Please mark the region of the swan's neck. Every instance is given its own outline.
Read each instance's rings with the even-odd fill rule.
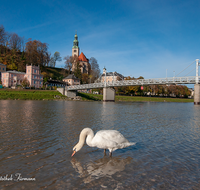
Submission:
[[[88,128],[86,128],[81,131],[79,139],[79,143],[78,144],[82,147],[84,144],[86,138],[86,141],[87,145],[92,147],[93,145],[92,144],[92,140],[94,137],[94,131],[93,133],[92,129]]]
[[[92,130],[92,133],[88,134],[86,140],[86,142],[88,146],[93,147],[94,145],[92,143],[93,137],[94,139],[94,134]]]

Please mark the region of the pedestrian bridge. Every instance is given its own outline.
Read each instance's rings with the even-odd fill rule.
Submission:
[[[113,81],[111,82],[107,82],[106,77],[106,71],[105,74],[105,82],[94,83],[88,84],[76,85],[70,86],[66,86],[65,89],[58,89],[58,91],[65,95],[69,97],[75,97],[77,94],[77,90],[81,90],[99,88],[103,88],[103,100],[106,101],[114,101],[115,99],[115,91],[113,87],[132,86],[136,86],[141,85],[139,86],[148,85],[160,85],[181,84],[194,84],[194,104],[200,104],[200,78],[198,74],[198,66],[200,65],[199,60],[200,59],[196,59],[194,62],[189,65],[186,69],[195,62],[196,62],[196,76],[172,77],[158,78],[150,79],[146,79],[126,80],[119,80],[115,81],[113,76]]]
[[[179,77],[163,78],[147,79],[129,80],[114,81],[109,83],[110,82],[104,82],[87,84],[79,85],[67,86],[67,91],[74,90],[81,90],[99,88],[117,87],[124,86],[135,86],[142,85],[140,86],[147,85],[160,85],[179,84],[195,84],[196,80],[196,78],[195,76],[192,76],[188,77]],[[198,81],[200,81],[199,79]],[[199,78],[200,80],[200,77]]]

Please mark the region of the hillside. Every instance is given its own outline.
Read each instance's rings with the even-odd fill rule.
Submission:
[[[61,80],[67,76],[69,74],[67,74],[68,72],[63,68],[49,67],[41,66],[41,74],[42,74],[44,78],[44,82],[46,82],[47,79],[52,78],[52,79]]]

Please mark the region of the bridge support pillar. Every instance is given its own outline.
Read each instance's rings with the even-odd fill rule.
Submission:
[[[194,87],[194,104],[196,105],[200,105],[200,85],[199,84],[195,84]]]
[[[69,90],[71,91],[67,90],[69,91],[65,90],[65,95],[70,98],[75,98],[77,95],[77,90]]]
[[[57,92],[58,91],[63,95],[65,95],[65,88],[57,88]]]
[[[66,88],[57,88],[57,89],[61,94],[66,96],[70,98],[75,98],[77,95],[77,90],[71,90],[69,91],[68,89],[68,92]]]
[[[114,102],[115,100],[115,89],[113,88],[105,88],[107,87],[103,88],[103,101],[106,102]]]

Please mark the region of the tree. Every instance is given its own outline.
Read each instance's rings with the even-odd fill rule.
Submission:
[[[93,84],[94,81],[100,77],[100,71],[99,66],[96,59],[93,57],[91,57],[90,60],[90,65],[91,67],[89,72],[91,81]]]
[[[24,87],[29,87],[30,85],[30,83],[26,77],[25,77],[22,82],[21,85]]]
[[[48,52],[48,44],[40,42],[41,41],[34,40],[30,40],[26,43],[26,47],[25,49],[27,57],[27,61],[29,64],[33,64],[38,65],[47,66],[50,60],[50,54]]]
[[[74,71],[74,75],[78,78],[79,78],[82,83],[82,76],[80,66],[78,61],[76,64],[76,67]]]
[[[49,66],[51,67],[55,67],[55,61],[54,57],[51,57],[50,59]]]
[[[65,58],[64,56],[65,63],[65,67],[68,71],[68,73],[69,75],[72,68],[72,65],[76,62],[78,62],[78,57],[76,56],[66,56]]]
[[[1,25],[0,28],[0,45],[5,45],[7,36],[7,34],[5,30],[3,25]]]
[[[82,83],[84,84],[88,83],[89,76],[87,75],[89,74],[83,73],[82,76]]]
[[[61,72],[61,73],[64,79],[67,75],[66,72],[66,69],[63,68]]]
[[[23,41],[22,43],[23,38],[19,37],[18,34],[14,33],[13,32],[10,36],[9,45],[10,49],[12,49],[20,51],[22,48],[22,47]]]
[[[57,52],[55,52],[53,57],[55,62],[54,63],[54,68],[56,64],[56,61],[60,61],[58,62],[62,61],[62,59],[59,52],[55,51]]]
[[[140,80],[138,79],[143,79],[145,78],[141,76],[136,79]]]

